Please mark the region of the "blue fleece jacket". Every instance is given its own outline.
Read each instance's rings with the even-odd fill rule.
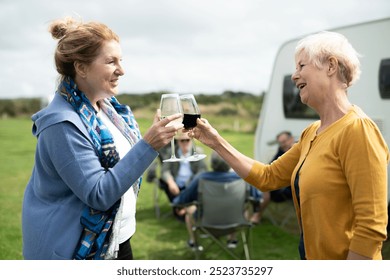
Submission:
[[[101,166],[88,132],[77,113],[62,97],[57,94],[49,106],[33,115],[33,133],[37,138],[35,162],[31,177],[25,190],[22,213],[23,253],[25,259],[71,259],[82,232],[80,220],[82,210],[86,205],[99,210],[107,210],[121,197],[144,172],[157,156],[158,154],[151,146],[142,139],[112,168],[106,172]]]

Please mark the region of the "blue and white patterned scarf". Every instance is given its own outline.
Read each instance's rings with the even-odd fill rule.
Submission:
[[[85,94],[79,90],[71,77],[65,77],[60,84],[57,92],[63,96],[65,100],[71,104],[82,120],[88,131],[101,164],[106,170],[113,167],[120,159],[112,136],[108,129],[97,115],[95,110]],[[74,259],[105,259],[110,240],[110,237],[113,232],[113,224],[121,204],[120,198],[109,210],[105,212],[86,207],[83,211],[80,221],[84,229],[77,247],[74,254]],[[113,123],[122,133],[132,146],[141,139],[141,136],[138,125],[131,110],[128,106],[120,104],[114,96],[110,98],[99,101],[99,105]],[[136,198],[143,178],[139,178],[133,185],[133,188]]]

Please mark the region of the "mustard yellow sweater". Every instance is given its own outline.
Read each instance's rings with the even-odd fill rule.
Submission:
[[[273,190],[291,184],[296,212],[303,233],[306,255],[306,259],[346,259],[349,250],[374,259],[382,259],[381,252],[382,244],[386,237],[387,213],[387,165],[389,161],[389,150],[379,130],[373,121],[366,116],[358,106],[354,106],[347,114],[317,135],[316,132],[320,125],[320,121],[315,122],[304,130],[298,142],[285,154],[269,165],[256,162],[245,180],[263,191]],[[294,182],[297,171],[303,162],[299,175],[300,205],[295,195]]]

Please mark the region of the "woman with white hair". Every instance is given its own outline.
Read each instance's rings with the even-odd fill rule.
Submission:
[[[197,126],[190,134],[220,154],[239,175],[249,183],[263,191],[271,191],[291,184],[296,212],[301,230],[301,240],[299,246],[299,251],[302,259],[382,259],[381,250],[383,242],[386,238],[387,210],[387,167],[389,159],[389,150],[377,126],[360,108],[349,101],[347,90],[360,76],[360,65],[357,52],[343,35],[332,32],[321,32],[302,39],[297,45],[295,55],[296,71],[291,77],[300,91],[301,101],[315,110],[320,115],[320,120],[314,122],[303,131],[298,142],[288,151],[271,164],[265,164],[254,160],[242,154],[233,147],[204,119],[199,120]]]

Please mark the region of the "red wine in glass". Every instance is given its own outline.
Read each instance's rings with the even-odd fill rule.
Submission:
[[[194,96],[193,94],[182,94],[184,95],[180,95],[180,99],[182,107],[183,119],[183,124],[185,129],[192,129],[197,126],[197,119],[201,117],[200,111]],[[196,161],[204,159],[207,156],[204,154],[199,154],[197,151],[195,141],[196,140],[192,139],[192,144],[193,154],[190,156],[185,158],[189,161]]]
[[[184,113],[183,120],[183,124],[185,129],[190,129],[196,127],[197,123],[197,119],[202,117],[201,116],[200,114],[188,114]]]

